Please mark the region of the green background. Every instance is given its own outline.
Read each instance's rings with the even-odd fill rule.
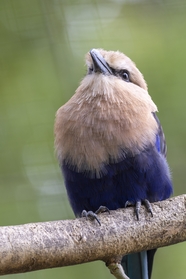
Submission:
[[[174,195],[185,194],[186,152],[186,44],[186,1],[177,0],[153,1],[135,1],[119,0],[115,1],[55,0],[0,0],[0,7],[0,210],[0,225],[13,225],[34,222],[74,218],[72,211],[68,203],[62,178],[54,152],[53,141],[53,126],[56,110],[72,96],[80,81],[86,72],[84,54],[92,48],[100,47],[109,50],[120,50],[132,58],[144,75],[149,87],[149,92],[159,109],[159,117],[163,126],[168,146],[168,159],[172,173],[174,185]],[[186,279],[185,262],[186,243],[159,249],[156,255],[152,279],[160,278],[169,279]],[[7,275],[5,279],[38,278],[91,278],[113,278],[102,262],[95,262],[71,267],[59,268],[16,275]]]

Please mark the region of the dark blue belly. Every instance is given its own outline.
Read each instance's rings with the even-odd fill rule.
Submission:
[[[124,207],[127,200],[133,203],[137,201],[147,199],[151,202],[160,201],[169,197],[172,192],[172,185],[168,166],[166,160],[162,154],[158,153],[157,149],[151,146],[136,156],[132,156],[129,152],[126,156],[124,160],[118,163],[111,163],[105,166],[106,171],[106,175],[104,175],[100,178],[90,178],[93,176],[86,173],[79,173],[75,171],[75,166],[69,166],[63,162],[62,169],[69,199],[74,212],[76,216],[80,216],[82,210],[88,210],[96,211],[99,207],[101,205],[105,206],[112,210]]]

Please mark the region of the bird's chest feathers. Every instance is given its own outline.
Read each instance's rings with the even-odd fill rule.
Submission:
[[[94,171],[99,172],[103,165],[112,162],[118,162],[123,159],[127,150],[130,150],[133,154],[137,153],[149,144],[155,141],[155,136],[157,129],[157,125],[151,112],[157,110],[149,95],[138,96],[139,92],[134,92],[133,96],[130,93],[130,86],[125,88],[124,93],[119,86],[117,91],[115,84],[112,88],[109,83],[106,88],[104,83],[104,92],[100,90],[101,86],[97,87],[97,93],[94,86],[94,91],[89,90],[87,95],[87,90],[80,88],[67,104],[59,109],[56,118],[56,125],[55,129],[58,131],[55,143],[58,155],[61,159],[66,161],[70,165],[74,166],[79,171]]]

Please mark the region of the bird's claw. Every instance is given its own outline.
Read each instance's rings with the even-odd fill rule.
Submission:
[[[81,216],[84,217],[88,218],[92,220],[96,220],[99,224],[100,226],[101,224],[99,218],[98,219],[97,214],[92,211],[89,211],[83,210]]]
[[[139,220],[139,216],[141,205],[141,201],[137,201],[135,207],[135,211],[138,222]]]
[[[96,210],[95,214],[97,214],[107,212],[110,214],[110,210],[105,206],[101,206]]]
[[[98,208],[99,209],[95,211],[95,214],[93,211],[89,211],[83,210],[81,214],[82,217],[84,217],[88,218],[92,220],[96,220],[100,226],[101,224],[101,223],[97,215],[100,213],[107,212],[110,214],[110,210],[105,206],[101,206]]]
[[[145,204],[144,205],[148,212],[150,212],[152,217],[153,217],[153,212],[151,204],[147,199],[145,199],[141,201],[137,201],[136,203],[129,202],[131,201],[126,201],[125,206],[126,207],[128,206],[135,205],[135,213],[138,221],[139,221],[139,217],[140,213],[141,204]]]
[[[135,205],[131,202],[129,201],[126,201],[125,206],[125,208],[129,206]]]
[[[150,212],[152,217],[153,217],[153,212],[151,204],[146,198],[143,202],[148,212]]]

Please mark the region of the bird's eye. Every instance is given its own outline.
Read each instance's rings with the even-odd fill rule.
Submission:
[[[130,82],[129,72],[126,70],[122,70],[121,72],[120,70],[120,75],[123,80],[127,82]]]
[[[93,70],[93,67],[89,67],[91,68],[88,68],[88,74],[92,74]]]

